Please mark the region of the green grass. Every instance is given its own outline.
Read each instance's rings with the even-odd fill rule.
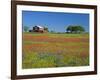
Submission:
[[[60,34],[54,33],[45,33],[47,34],[43,33],[42,36],[47,36],[48,35],[50,37],[61,37],[59,38],[64,37],[78,37],[76,38],[80,37],[84,37],[82,36],[88,37],[90,35],[88,33],[80,34],[70,34],[64,33]],[[35,36],[41,36],[41,33],[35,33],[25,32],[24,34]]]
[[[23,50],[22,63],[22,67],[23,69],[36,68],[40,68],[57,67],[61,67],[78,66],[88,66],[89,64],[89,40],[88,40],[89,38],[89,34],[59,34],[43,33],[44,34],[39,33],[35,34],[37,33],[23,33]],[[62,40],[66,38],[76,39],[78,38],[85,39],[88,41],[83,41],[75,42],[74,41],[70,42],[64,41],[60,42],[58,41]],[[47,38],[44,37],[44,39],[40,39],[39,41],[36,39],[37,40],[33,39],[39,36],[46,36],[50,39],[45,41],[43,41]],[[57,40],[53,42],[51,42],[55,37]],[[31,36],[31,38],[27,39],[26,36]]]
[[[84,58],[80,58],[75,56],[66,55],[68,56],[63,55],[59,55],[54,53],[55,54],[51,53],[29,53],[29,56],[28,54],[24,54],[23,60],[24,59],[23,63],[23,67],[24,69],[31,68],[42,68],[46,67],[44,68],[53,67],[61,67],[76,66],[85,65],[89,65],[88,61],[89,63],[89,58],[88,57]]]

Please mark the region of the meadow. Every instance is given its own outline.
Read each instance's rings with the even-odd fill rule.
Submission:
[[[69,34],[65,33],[61,34],[51,33],[35,33],[27,32],[23,32],[23,45],[22,52],[23,50],[22,57],[22,67],[23,69],[40,68],[62,67],[68,67],[72,66],[70,67],[83,66],[88,66],[89,64],[89,34]]]

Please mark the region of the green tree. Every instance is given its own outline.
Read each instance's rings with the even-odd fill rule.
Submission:
[[[24,30],[26,33],[29,29],[29,27],[25,26],[24,25]]]
[[[48,27],[44,27],[44,30],[48,32],[48,30],[49,32]]]
[[[68,34],[69,33],[80,33],[85,32],[85,29],[81,26],[71,25],[69,26],[68,26],[66,30]]]

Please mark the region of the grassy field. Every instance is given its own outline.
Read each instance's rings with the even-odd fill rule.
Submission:
[[[87,34],[59,34],[43,33],[30,33],[26,32],[28,33],[23,33],[23,45],[22,62],[22,68],[25,69],[36,68],[40,68],[57,67],[62,67],[79,66],[88,66],[89,64],[89,35]]]

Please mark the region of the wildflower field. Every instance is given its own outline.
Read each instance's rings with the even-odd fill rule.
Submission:
[[[22,57],[22,68],[24,69],[39,68],[60,67],[81,66],[88,66],[89,64],[89,35],[87,34],[70,34],[64,33],[60,34],[54,33],[37,33],[23,32],[23,43],[22,50],[23,48],[22,52],[23,50]]]

